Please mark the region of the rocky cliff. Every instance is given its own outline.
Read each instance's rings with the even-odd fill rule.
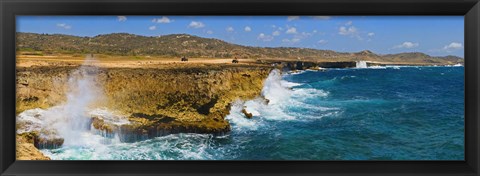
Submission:
[[[32,138],[25,134],[26,135],[17,135],[16,140],[16,156],[17,160],[50,160],[50,158],[44,155],[35,147],[33,143],[34,143]]]
[[[253,65],[228,65],[218,64],[212,65],[172,65],[160,68],[99,68],[95,80],[96,86],[101,87],[102,93],[95,102],[93,106],[107,109],[123,115],[130,122],[125,124],[112,123],[109,119],[100,115],[91,115],[91,126],[107,137],[118,135],[122,142],[132,142],[174,133],[205,133],[221,135],[230,131],[229,123],[223,118],[229,113],[232,102],[238,99],[245,100],[259,96],[265,80],[272,68],[271,66]],[[66,101],[66,93],[69,89],[68,82],[71,75],[79,66],[34,66],[17,68],[17,114],[30,109],[39,108],[46,109],[60,105]],[[42,138],[44,131],[36,131],[31,134],[36,148],[55,148],[62,145],[63,140],[56,138],[52,140]],[[21,151],[19,156],[29,155]],[[28,124],[19,123],[17,127]]]

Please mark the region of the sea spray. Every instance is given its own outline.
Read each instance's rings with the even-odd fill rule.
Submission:
[[[310,99],[316,99],[328,96],[329,93],[320,89],[306,88],[300,88],[303,84],[285,81],[281,72],[275,69],[271,71],[264,83],[264,86],[261,93],[261,97],[246,101],[242,101],[238,100],[233,103],[230,113],[226,118],[231,123],[233,128],[241,131],[248,130],[256,130],[265,126],[266,126],[267,121],[282,121],[299,120],[318,119],[332,112],[325,112],[328,111],[338,111],[338,109],[318,106],[313,106],[306,103],[303,101]],[[299,109],[314,110],[326,113],[308,116],[303,115],[295,111]],[[247,119],[241,111],[244,109],[253,115],[253,119]]]
[[[258,122],[257,118],[253,119],[249,119],[245,118],[243,113],[241,113],[242,109],[246,107],[248,112],[250,112],[256,117],[260,114],[253,114],[256,111],[254,106],[259,104],[253,101],[246,101],[250,102],[254,105],[252,105],[245,106],[246,102],[238,100],[233,103],[231,108],[230,113],[226,118],[230,123],[232,126],[233,130],[241,131],[248,130],[256,130],[263,124]]]
[[[281,72],[277,69],[273,69],[265,81],[264,86],[261,93],[262,95],[263,96],[269,100],[269,104],[273,105],[278,104],[287,100],[291,94],[291,91],[286,87],[282,85],[282,77]]]
[[[96,62],[93,57],[87,56],[84,63],[77,69],[71,72],[66,83],[67,90],[65,94],[67,100],[62,104],[46,109],[42,109],[38,108],[24,111],[17,116],[18,127],[17,132],[19,134],[27,132],[37,132],[39,136],[47,141],[53,139],[62,138],[64,146],[82,146],[89,142],[90,138],[86,135],[94,130],[91,127],[91,119],[92,115],[100,116],[110,121],[118,121],[122,123],[129,123],[125,120],[119,120],[120,118],[109,113],[107,110],[92,106],[103,98],[103,90],[98,81],[97,75],[100,70],[95,66]]]
[[[63,105],[63,123],[57,123],[55,126],[59,133],[65,140],[65,145],[82,145],[81,134],[83,132],[88,132],[90,125],[90,118],[88,115],[88,110],[92,107],[90,107],[98,98],[102,96],[102,88],[96,83],[98,71],[98,68],[94,65],[95,61],[93,57],[87,56],[87,57],[83,65],[81,66],[70,75],[68,82],[67,102]]]
[[[277,69],[273,69],[270,73],[264,83],[261,93],[262,98],[256,98],[252,100],[245,101],[238,100],[233,103],[231,108],[230,113],[226,118],[231,123],[233,130],[236,130],[238,132],[242,132],[252,130],[256,130],[264,125],[264,120],[273,119],[290,119],[294,118],[283,112],[282,107],[284,103],[288,101],[292,93],[292,92],[288,87],[288,85],[293,85],[288,83],[282,80],[282,73]],[[245,118],[245,115],[241,112],[243,109],[252,114],[254,118],[250,119]]]
[[[356,61],[356,68],[368,68],[367,62],[365,61]]]

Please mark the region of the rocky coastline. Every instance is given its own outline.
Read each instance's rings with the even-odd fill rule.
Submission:
[[[133,142],[176,133],[201,133],[219,135],[224,135],[230,131],[230,125],[224,117],[229,114],[231,103],[237,100],[247,100],[260,96],[264,81],[273,67],[269,65],[228,65],[218,64],[212,65],[177,66],[157,68],[99,68],[95,79],[102,89],[103,96],[95,101],[95,106],[103,107],[123,115],[130,123],[122,124],[113,123],[108,118],[101,115],[94,115],[90,117],[91,128],[106,137],[119,136],[121,142]],[[65,66],[37,66],[17,68],[17,115],[26,110],[37,108],[46,109],[59,105],[66,101],[67,84],[69,76],[79,66]],[[43,130],[34,130],[17,134],[17,146],[20,142],[21,148],[17,148],[17,158],[26,160],[33,159],[48,159],[48,157],[41,157],[39,149],[61,147],[64,142],[62,138],[52,137],[56,135],[55,131]],[[27,123],[18,123],[17,129],[22,128],[22,125],[32,125]]]
[[[166,64],[158,66],[140,68],[110,67],[99,67],[95,78],[96,86],[101,87],[101,95],[95,100],[94,107],[101,107],[116,112],[129,123],[117,123],[105,115],[100,114],[90,115],[89,120],[91,130],[107,138],[113,138],[117,135],[121,142],[135,142],[176,133],[194,133],[220,135],[226,135],[230,130],[230,123],[224,118],[229,114],[232,103],[237,100],[250,100],[260,96],[263,85],[271,70],[276,68],[284,71],[313,70],[320,70],[324,68],[348,68],[355,67],[355,62],[346,61],[330,62],[284,61],[273,60],[246,64]],[[79,68],[80,64],[60,64],[56,65],[36,65],[25,67],[17,67],[17,96],[16,109],[17,115],[27,110],[36,108],[47,109],[60,105],[65,102],[69,78],[75,70]],[[64,140],[56,132],[48,129],[37,129],[23,132],[17,134],[17,158],[26,159],[48,159],[38,149],[49,149],[62,147]],[[246,118],[252,118],[252,114],[245,109],[241,109]],[[29,123],[17,123],[17,129],[30,125]],[[373,65],[381,65],[381,63],[369,63]],[[267,105],[269,100],[265,99]]]

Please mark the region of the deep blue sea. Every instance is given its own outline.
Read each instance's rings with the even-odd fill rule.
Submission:
[[[244,102],[240,101],[235,102],[230,113],[227,117],[233,127],[231,133],[225,136],[218,136],[195,134],[176,134],[134,143],[107,142],[99,136],[88,134],[91,141],[83,146],[65,147],[53,150],[41,150],[53,159],[157,160],[330,160],[464,160],[464,67],[385,67],[387,68],[347,69],[330,69],[326,71],[305,71],[300,73],[290,74],[273,71],[267,79],[262,94],[271,102],[267,104],[260,98]],[[246,119],[241,112],[244,107],[255,116],[251,119]]]

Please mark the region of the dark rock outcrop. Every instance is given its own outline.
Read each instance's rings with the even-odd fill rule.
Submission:
[[[118,125],[107,122],[99,117],[93,117],[92,124],[95,130],[97,130],[105,137],[113,138],[117,134],[121,142],[135,142],[171,134],[184,133],[212,134],[215,135],[224,135],[230,131],[230,127],[227,121],[213,120],[209,122],[206,122],[207,119],[198,122],[186,123],[178,121],[174,118],[161,115],[151,115],[136,113],[130,117],[131,124]],[[225,128],[217,128],[222,125]]]
[[[244,107],[241,112],[246,116],[244,117],[251,119],[253,116],[253,114],[248,112],[247,111],[245,107]]]
[[[54,133],[54,132],[44,130],[42,131],[35,131],[18,134],[28,139],[29,142],[33,144],[36,148],[41,149],[54,149],[59,148],[63,145],[64,141],[65,140]]]

